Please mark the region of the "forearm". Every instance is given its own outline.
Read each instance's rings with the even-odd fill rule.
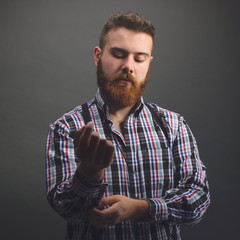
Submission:
[[[47,198],[52,207],[62,216],[70,221],[80,221],[86,218],[90,209],[98,203],[99,199],[101,199],[105,190],[106,185],[102,184],[92,184],[85,180],[79,173],[77,169],[77,161],[74,150],[73,139],[69,137],[69,130],[64,124],[58,123],[60,124],[51,125],[50,128],[47,140],[46,151],[46,170],[47,192]]]
[[[208,206],[210,202],[209,197],[209,193],[206,191],[191,189],[181,189],[175,188],[167,192],[163,198],[154,198],[148,199],[149,207],[149,211],[150,221],[162,223],[160,222],[167,222],[173,224],[193,224],[198,222],[202,217]]]
[[[56,187],[51,190],[48,194],[48,199],[52,207],[62,216],[69,221],[74,222],[80,222],[85,220],[88,216],[90,209],[98,204],[104,193],[105,192],[106,184],[95,184],[89,183],[82,179],[80,175],[76,172],[73,177],[66,181],[61,183]]]
[[[188,171],[183,172],[185,171],[182,169],[178,171],[184,173],[185,178],[181,177],[179,182],[175,185],[171,189],[167,190],[161,198],[154,198],[147,199],[149,206],[149,213],[151,220],[157,222],[161,222],[165,221],[174,224],[191,224],[196,222],[200,220],[210,203],[210,199],[209,188],[205,170],[199,168],[198,171],[196,166],[192,165],[192,168],[188,167]],[[177,178],[177,176],[174,177]]]

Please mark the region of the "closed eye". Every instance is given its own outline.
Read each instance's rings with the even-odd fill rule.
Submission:
[[[111,54],[114,55],[112,56],[118,59],[122,59],[128,56],[128,53],[125,51],[121,49],[120,49],[115,48],[111,50]]]
[[[147,58],[148,57],[144,54],[137,54],[134,58],[136,62],[140,63],[145,61]]]
[[[123,59],[128,57],[129,54],[130,53],[125,50],[120,48],[115,47],[110,50],[110,51],[113,57],[117,59]],[[135,62],[140,63],[141,63],[147,60],[148,57],[149,59],[149,54],[148,54],[144,52],[136,52],[138,53],[134,53],[134,58]]]

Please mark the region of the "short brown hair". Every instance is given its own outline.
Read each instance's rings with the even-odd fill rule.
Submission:
[[[99,45],[102,50],[104,49],[106,42],[106,36],[109,31],[114,28],[124,27],[130,30],[137,32],[143,32],[149,34],[154,42],[154,38],[155,30],[151,22],[146,18],[142,16],[137,13],[131,12],[119,12],[109,17],[107,21],[104,25],[101,32],[100,37],[100,41]]]

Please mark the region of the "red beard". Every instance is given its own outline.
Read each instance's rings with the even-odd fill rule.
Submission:
[[[137,81],[132,75],[131,73],[126,73],[116,74],[110,77],[105,76],[105,75],[102,70],[102,66],[101,59],[98,64],[97,71],[97,83],[100,89],[100,91],[103,97],[108,103],[112,103],[112,102],[116,105],[122,107],[134,106],[137,102],[139,102],[144,91],[147,81],[148,81],[149,71],[148,71],[146,76],[143,82],[139,83]]]

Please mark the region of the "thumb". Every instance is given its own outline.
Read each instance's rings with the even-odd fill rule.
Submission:
[[[78,145],[79,139],[83,132],[85,128],[85,126],[82,127],[82,128],[76,131],[74,137],[74,142],[73,140],[74,145]]]
[[[120,201],[120,197],[122,197],[118,195],[114,195],[109,197],[103,198],[102,198],[99,204],[99,208],[108,207],[106,206],[112,205]]]

